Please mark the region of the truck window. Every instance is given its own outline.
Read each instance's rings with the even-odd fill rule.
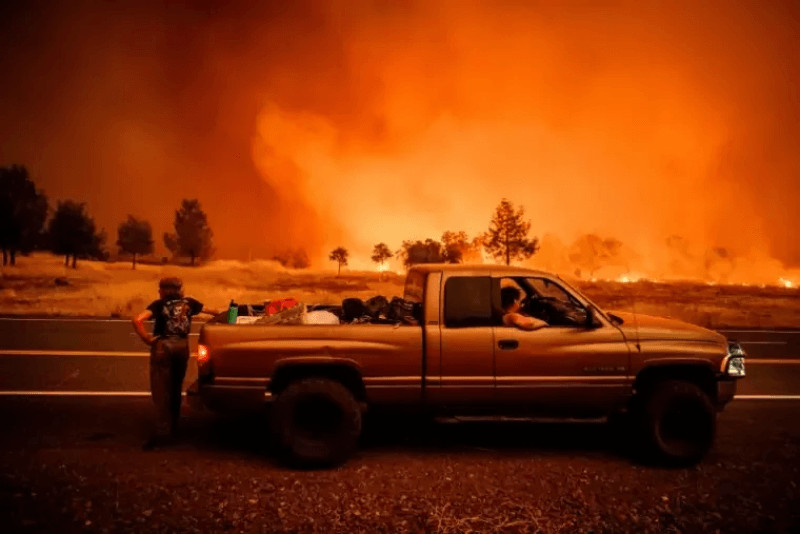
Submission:
[[[444,298],[445,326],[449,328],[493,326],[492,309],[491,303],[492,297],[492,281],[490,277],[452,277],[447,280],[444,290]]]

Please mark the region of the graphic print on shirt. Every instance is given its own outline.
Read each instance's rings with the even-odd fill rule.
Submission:
[[[191,327],[190,318],[190,305],[184,300],[173,300],[165,303],[162,309],[162,313],[165,319],[165,325],[164,334],[167,336],[179,336],[184,337],[188,335]]]

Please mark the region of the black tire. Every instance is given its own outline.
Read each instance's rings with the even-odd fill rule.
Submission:
[[[273,437],[279,454],[288,463],[297,467],[322,467],[340,465],[353,453],[357,446],[362,427],[362,415],[359,405],[351,392],[339,382],[327,378],[311,377],[301,379],[291,383],[278,396],[272,408],[271,420]]]
[[[640,424],[645,452],[659,463],[677,467],[685,467],[695,465],[703,459],[713,446],[716,434],[717,415],[709,396],[693,383],[677,380],[657,382],[646,397],[641,410]]]

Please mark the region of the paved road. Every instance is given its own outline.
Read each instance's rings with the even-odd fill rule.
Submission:
[[[148,390],[147,348],[133,332],[128,320],[0,318],[0,391],[143,392]],[[743,329],[721,332],[730,338],[740,341],[749,355],[748,378],[741,383],[739,395],[800,395],[800,331],[771,331]],[[195,324],[190,342],[194,353],[200,324]],[[197,371],[191,364],[186,379],[187,384],[194,380]]]
[[[175,449],[143,454],[139,446],[152,425],[152,405],[147,397],[119,397],[105,392],[147,392],[147,349],[132,333],[129,321],[0,320],[0,391],[97,392],[97,396],[0,395],[0,529],[16,532],[160,532],[164,531],[207,532],[230,531],[264,532],[487,531],[518,532],[548,531],[645,532],[681,531],[686,532],[800,532],[799,427],[795,422],[800,401],[753,399],[747,395],[800,395],[800,332],[737,331],[724,333],[741,341],[750,355],[747,379],[741,383],[741,398],[721,416],[718,443],[709,458],[694,470],[665,470],[637,466],[621,450],[606,426],[461,423],[421,428],[373,420],[356,456],[339,470],[300,472],[278,468],[265,453],[266,427],[259,418],[218,418],[186,408],[182,441]]]

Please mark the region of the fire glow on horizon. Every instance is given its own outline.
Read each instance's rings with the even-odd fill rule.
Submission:
[[[9,53],[0,56],[8,81],[0,86],[0,161],[26,164],[48,196],[84,201],[100,227],[111,234],[127,212],[152,222],[155,236],[169,230],[180,198],[198,197],[207,213],[220,260],[270,258],[278,251],[303,248],[315,268],[327,268],[329,251],[343,245],[350,253],[350,270],[375,271],[369,252],[380,241],[396,247],[408,239],[438,238],[445,231],[464,231],[470,236],[486,231],[494,208],[503,196],[526,209],[533,236],[555,235],[568,247],[586,233],[618,240],[647,260],[629,267],[649,280],[690,280],[794,286],[800,281],[800,243],[793,234],[798,225],[800,138],[795,82],[800,75],[795,22],[800,16],[799,2],[766,2],[763,9],[729,1],[721,11],[700,2],[626,2],[600,7],[585,3],[467,1],[349,2],[298,0],[289,3],[223,4],[187,21],[187,9],[145,2],[133,13],[106,3],[63,2],[51,7],[17,2],[21,20],[38,20],[44,30],[31,39],[28,26],[7,18],[0,40]],[[680,236],[702,250],[690,257],[663,250],[669,236]],[[550,259],[534,258],[533,267],[573,274],[578,266],[563,264],[557,250]],[[616,280],[623,275],[619,265],[602,273],[581,265],[582,278]],[[721,248],[732,251],[707,270],[705,252]],[[158,238],[156,256],[166,253]],[[158,196],[136,194],[158,189]],[[395,260],[386,269],[401,271]]]

